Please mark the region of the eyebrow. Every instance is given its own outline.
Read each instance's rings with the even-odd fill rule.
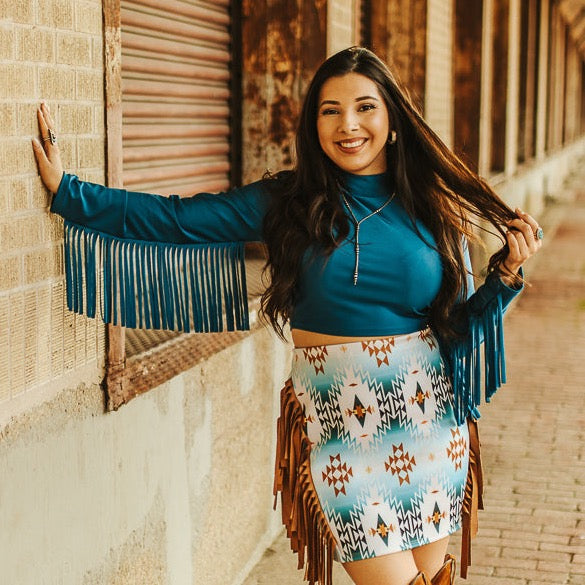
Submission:
[[[373,96],[362,96],[355,99],[355,102],[358,102],[366,100],[372,100],[379,101],[379,99]],[[340,105],[340,102],[335,100],[324,100],[320,103],[320,107],[321,106],[325,104]]]

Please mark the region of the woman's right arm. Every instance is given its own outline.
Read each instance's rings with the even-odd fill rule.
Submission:
[[[68,306],[70,310],[93,317],[100,315],[105,322],[131,327],[204,331],[240,330],[249,328],[244,255],[244,242],[261,240],[263,218],[268,196],[261,182],[219,195],[203,194],[185,198],[134,193],[81,181],[75,176],[63,173],[58,146],[54,138],[55,126],[47,106],[43,104],[38,111],[39,125],[43,142],[32,140],[41,177],[46,187],[55,194],[51,209],[65,218],[64,248]]]
[[[191,197],[164,196],[133,192],[81,181],[75,176],[63,172],[58,145],[48,140],[49,130],[55,132],[54,122],[46,104],[42,104],[38,111],[39,126],[43,142],[33,139],[33,147],[41,177],[47,189],[55,194],[50,210],[65,218],[69,222],[119,239],[186,244],[262,241],[262,223],[268,200],[268,196],[261,181],[220,194],[201,193]]]
[[[51,210],[65,218],[68,222],[121,239],[180,244],[199,244],[225,242],[249,242],[262,240],[262,224],[267,202],[267,195],[261,181],[220,194],[202,193],[189,197],[180,197],[173,194],[169,197],[109,188],[97,184],[81,181],[74,175],[64,174],[51,205]]]

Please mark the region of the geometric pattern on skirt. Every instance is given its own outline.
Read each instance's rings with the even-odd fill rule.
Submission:
[[[313,482],[323,511],[335,539],[337,561],[350,562],[414,548],[443,538],[459,529],[469,458],[469,441],[467,425],[457,426],[454,416],[452,390],[436,340],[429,328],[419,332],[376,340],[294,349],[291,377],[295,393],[303,409],[307,435],[311,443],[310,466]]]

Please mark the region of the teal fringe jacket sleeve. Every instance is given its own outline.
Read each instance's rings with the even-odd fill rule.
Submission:
[[[220,194],[201,193],[190,197],[162,196],[110,188],[79,180],[76,176],[65,174],[52,203],[51,211],[64,217],[67,221],[82,226],[88,226],[97,231],[117,238],[183,244],[219,242],[245,242],[262,240],[262,224],[267,202],[267,196],[260,181]]]
[[[475,291],[468,248],[466,244],[464,248],[466,266],[468,271],[468,298],[453,309],[452,318],[460,335],[457,339],[441,342],[443,353],[447,359],[453,386],[455,415],[459,424],[463,424],[468,416],[476,419],[480,417],[479,409],[483,386],[486,403],[490,401],[491,397],[506,380],[503,316],[510,303],[523,290],[523,285],[517,288],[510,287],[503,283],[497,272],[489,273],[483,284]],[[519,274],[523,279],[523,271]]]
[[[262,224],[268,198],[261,181],[219,195],[204,193],[185,198],[134,193],[81,181],[76,176],[64,174],[50,210],[65,218],[65,262],[68,309],[94,318],[98,312],[105,322],[130,327],[206,332],[249,329],[244,257],[245,242],[262,240]]]

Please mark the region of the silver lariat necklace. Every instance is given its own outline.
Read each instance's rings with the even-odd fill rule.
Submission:
[[[344,202],[351,216],[355,229],[355,263],[353,279],[353,286],[357,285],[359,270],[359,232],[361,224],[368,219],[381,212],[393,199],[395,195],[395,192],[391,195],[383,205],[364,217],[358,221],[343,192],[341,194]]]

